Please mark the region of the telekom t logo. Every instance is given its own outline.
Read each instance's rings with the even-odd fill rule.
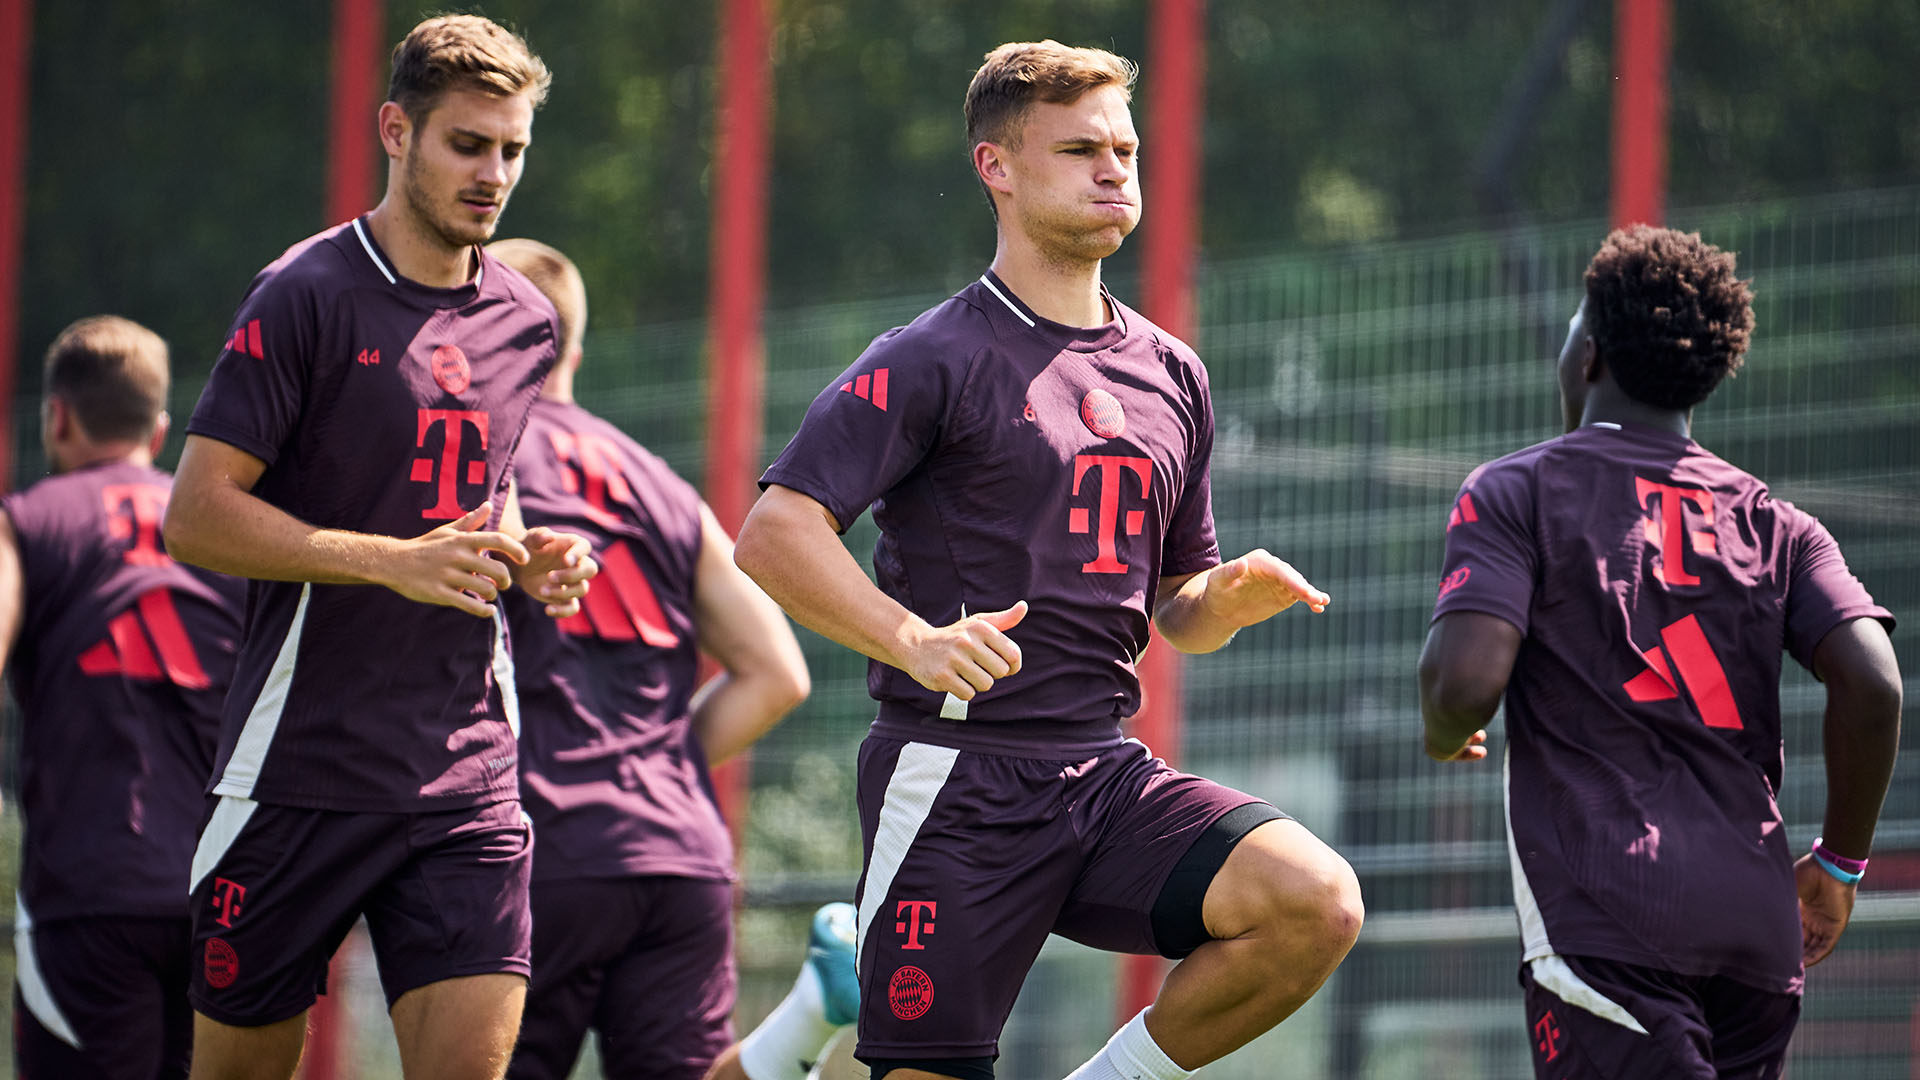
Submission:
[[[1145,457],[1082,454],[1075,457],[1072,495],[1080,496],[1083,480],[1091,470],[1098,469],[1100,476],[1097,535],[1098,546],[1096,559],[1081,566],[1084,573],[1125,573],[1131,568],[1117,556],[1122,488],[1130,488],[1127,478],[1129,473],[1138,478],[1139,498],[1143,501],[1149,497],[1152,472],[1152,461]],[[1088,508],[1070,507],[1069,526],[1070,533],[1083,534],[1091,531]],[[1144,527],[1145,510],[1127,510],[1125,518],[1125,534],[1131,536],[1141,535]]]
[[[246,888],[228,879],[216,877],[214,884],[211,904],[219,913],[216,917],[216,922],[223,927],[232,928],[231,919],[240,915]]]
[[[1712,492],[1704,489],[1680,487],[1635,477],[1637,501],[1643,509],[1653,510],[1652,497],[1658,496],[1659,518],[1643,521],[1646,538],[1660,550],[1662,564],[1653,570],[1654,578],[1670,586],[1698,585],[1702,579],[1686,572],[1683,553],[1689,549],[1706,556],[1714,556],[1717,551],[1715,533],[1710,529],[1688,531],[1684,524],[1683,503],[1691,503],[1700,514],[1702,523],[1710,526],[1713,520]]]
[[[465,432],[470,425],[477,432],[480,457],[466,463],[464,482],[469,485],[484,485],[486,477],[485,453],[489,444],[490,415],[485,411],[469,410],[419,409],[418,414],[416,448],[424,448],[430,431],[437,425],[444,427],[444,440],[438,462],[430,457],[414,458],[409,479],[419,483],[437,483],[435,504],[422,512],[422,518],[450,520],[458,518],[463,514],[457,490],[460,473],[461,453],[465,445]]]
[[[1550,1009],[1533,1026],[1536,1049],[1544,1055],[1543,1061],[1551,1062],[1558,1057],[1557,1040],[1563,1036]]]
[[[610,528],[618,526],[622,519],[609,508],[609,500],[637,509],[638,503],[633,491],[619,468],[618,448],[613,440],[597,433],[552,431],[549,435],[556,457],[565,467],[562,472],[562,488],[570,494],[580,495],[586,504],[585,513],[591,520]]]
[[[935,931],[935,924],[933,920],[937,913],[937,902],[930,900],[902,900],[896,904],[896,915],[902,918],[896,922],[896,933],[907,934],[908,941],[900,947],[905,950],[923,950],[927,947],[919,941],[921,933],[932,935]]]
[[[115,484],[102,487],[102,498],[109,521],[109,535],[116,541],[132,541],[123,558],[127,563],[149,566],[165,565],[171,560],[159,547],[159,532],[163,513],[168,501],[168,491],[161,486],[149,484]]]

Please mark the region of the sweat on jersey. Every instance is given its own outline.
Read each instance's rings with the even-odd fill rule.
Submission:
[[[1778,687],[1784,649],[1809,668],[1822,637],[1846,620],[1867,617],[1893,622],[1849,571],[1833,538],[1814,517],[1771,495],[1765,484],[1674,432],[1591,425],[1479,467],[1460,490],[1448,525],[1445,568],[1433,617],[1469,610],[1503,618],[1524,633],[1505,699],[1508,743],[1505,767],[1509,854],[1527,961],[1551,954],[1591,956],[1692,975],[1720,975],[1771,992],[1796,992],[1802,983],[1801,934],[1790,846],[1775,799],[1784,767]]]
[[[223,698],[233,674],[245,585],[240,580],[178,564],[166,555],[160,529],[172,477],[154,468],[122,462],[77,469],[0,499],[17,537],[26,602],[19,640],[9,665],[22,720],[20,801],[25,824],[18,901],[34,922],[78,916],[182,917]]]
[[[548,617],[540,600],[517,590],[504,597],[521,678],[520,797],[538,836],[533,872],[534,881],[655,875],[732,880],[732,840],[721,818],[701,745],[692,732],[689,704],[700,679],[695,614],[696,569],[703,542],[701,499],[692,487],[618,428],[572,403],[536,401],[515,466],[522,512],[529,526],[543,525],[589,538],[600,571],[578,614],[559,620]]]
[[[1135,664],[1147,643],[1159,578],[1205,570],[1220,562],[1209,495],[1213,418],[1205,369],[1191,348],[1103,292],[1116,318],[1100,328],[1076,329],[1038,317],[991,272],[905,327],[884,333],[813,402],[797,434],[759,482],[791,488],[821,503],[844,529],[871,505],[880,533],[872,561],[880,589],[933,626],[1027,601],[1031,610],[1008,634],[1022,649],[1023,669],[966,702],[927,690],[903,672],[875,661],[869,665],[868,690],[882,705],[875,733],[912,739],[920,716],[967,721],[970,747],[1079,750],[1110,745],[1141,699]]]
[[[522,275],[481,251],[474,281],[452,289],[431,288],[397,275],[362,218],[299,243],[255,277],[187,431],[232,445],[268,465],[252,493],[310,525],[401,537],[421,536],[491,498],[498,525],[520,430],[556,356],[556,321],[550,302]],[[212,793],[311,808],[394,812],[481,804],[515,796],[515,701],[503,619],[483,620],[448,607],[417,603],[378,586],[253,581],[237,675],[225,713]]]

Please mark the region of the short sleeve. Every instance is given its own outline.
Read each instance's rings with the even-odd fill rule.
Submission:
[[[1818,519],[1797,510],[1792,511],[1801,521],[1791,547],[1791,561],[1786,599],[1786,646],[1797,662],[1812,672],[1814,654],[1824,637],[1843,622],[1863,617],[1880,619],[1890,632],[1894,626],[1893,615],[1877,603],[1849,569],[1836,541]]]
[[[1448,519],[1444,563],[1433,618],[1461,610],[1491,614],[1510,622],[1524,634],[1528,630],[1536,567],[1536,545],[1532,527],[1531,490],[1524,471],[1483,467],[1470,475],[1458,494]]]
[[[896,329],[876,340],[858,360],[818,394],[792,440],[759,480],[762,488],[777,484],[810,496],[831,512],[843,532],[877,499],[911,473],[937,445],[970,359],[932,346],[917,347],[912,335]]]
[[[1160,571],[1163,576],[1175,576],[1200,572],[1221,562],[1211,499],[1211,458],[1214,441],[1214,421],[1210,397],[1203,382],[1196,393],[1195,428],[1192,454],[1188,463],[1185,484],[1168,525],[1163,547],[1164,556]]]
[[[272,465],[291,436],[301,414],[314,350],[318,319],[311,294],[277,275],[258,282],[240,307],[187,429],[189,434],[206,436],[234,446]]]

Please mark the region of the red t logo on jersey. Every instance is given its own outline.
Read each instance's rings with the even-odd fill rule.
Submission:
[[[563,466],[561,478],[562,487],[567,493],[581,496],[587,505],[584,509],[586,516],[604,527],[613,528],[620,524],[621,518],[610,509],[609,501],[638,510],[639,504],[631,487],[620,470],[618,445],[611,439],[591,432],[564,432],[555,430],[549,434],[556,457]]]
[[[1686,572],[1683,553],[1689,549],[1706,556],[1714,556],[1717,550],[1715,535],[1711,529],[1688,531],[1684,525],[1683,503],[1690,503],[1697,509],[1704,524],[1711,525],[1713,520],[1713,500],[1711,491],[1695,488],[1685,488],[1635,477],[1637,501],[1642,508],[1652,511],[1651,497],[1659,495],[1659,517],[1642,522],[1647,539],[1660,550],[1661,564],[1652,570],[1655,579],[1671,586],[1699,585],[1701,579]]]
[[[930,900],[902,900],[896,904],[896,914],[902,916],[901,920],[896,922],[896,933],[905,933],[908,941],[900,947],[906,950],[923,950],[927,947],[919,941],[921,933],[932,935],[935,931],[934,917],[937,913],[937,902]]]
[[[127,563],[150,566],[166,565],[170,560],[159,547],[160,523],[170,495],[165,487],[152,484],[112,484],[102,487],[102,498],[108,518],[109,536],[115,540],[132,542],[123,557]]]
[[[1083,573],[1125,573],[1131,568],[1117,556],[1122,489],[1129,486],[1124,480],[1129,471],[1139,479],[1139,498],[1144,500],[1149,496],[1152,473],[1151,460],[1145,457],[1082,454],[1075,457],[1072,495],[1080,495],[1083,480],[1089,471],[1097,468],[1100,475],[1097,535],[1098,546],[1096,560],[1082,564]],[[1072,506],[1069,517],[1069,532],[1083,535],[1091,530],[1088,509]],[[1124,524],[1126,535],[1135,536],[1143,533],[1145,510],[1127,510]]]
[[[428,433],[437,425],[444,427],[444,440],[438,463],[431,457],[417,458],[412,461],[410,480],[421,483],[437,483],[436,503],[422,512],[422,518],[452,520],[463,514],[457,491],[465,430],[470,425],[478,432],[478,448],[483,456],[465,463],[465,483],[472,485],[484,484],[486,479],[485,453],[489,445],[490,414],[484,411],[429,409],[418,409],[416,448],[425,448]]]

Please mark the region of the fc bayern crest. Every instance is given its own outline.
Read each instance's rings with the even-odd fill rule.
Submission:
[[[915,966],[903,966],[896,971],[889,983],[889,1004],[892,1012],[900,1020],[909,1021],[919,1019],[929,1011],[933,1002],[934,990],[932,981],[925,971]]]
[[[460,348],[452,344],[445,344],[436,348],[431,355],[430,368],[436,383],[449,394],[458,395],[466,391],[471,383],[471,371],[469,362]]]
[[[1120,402],[1109,392],[1099,387],[1086,393],[1081,406],[1081,417],[1091,432],[1104,439],[1118,438],[1125,431],[1125,417]]]

